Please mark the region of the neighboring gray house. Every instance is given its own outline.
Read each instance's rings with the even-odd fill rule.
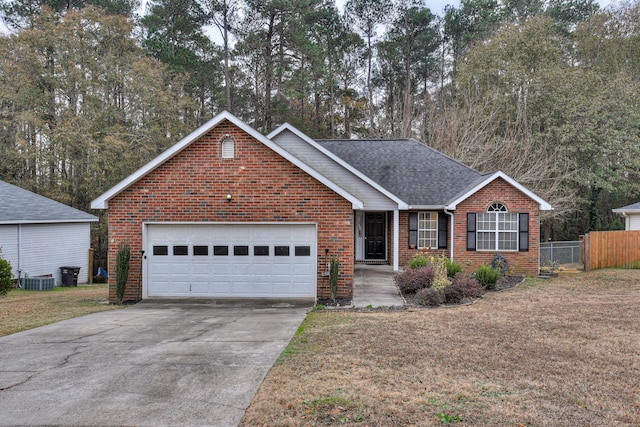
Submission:
[[[80,267],[78,283],[88,283],[88,250],[90,246],[90,223],[99,221],[97,217],[10,184],[0,181],[0,247],[2,251],[2,257],[11,263],[15,277],[35,276],[52,274],[58,286],[61,282],[60,267],[67,266]]]
[[[640,202],[638,202],[621,208],[613,209],[613,212],[621,214],[625,217],[625,230],[640,230]]]

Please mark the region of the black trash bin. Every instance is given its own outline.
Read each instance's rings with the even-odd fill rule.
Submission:
[[[77,286],[78,279],[78,275],[81,267],[67,266],[65,267],[60,267],[61,273],[61,278],[62,286],[68,287]]]

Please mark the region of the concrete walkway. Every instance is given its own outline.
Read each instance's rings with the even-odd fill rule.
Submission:
[[[404,306],[404,301],[400,295],[398,289],[393,280],[394,272],[391,266],[387,265],[376,265],[356,264],[354,272],[354,289],[353,306],[363,308],[371,306],[373,308],[379,307]]]

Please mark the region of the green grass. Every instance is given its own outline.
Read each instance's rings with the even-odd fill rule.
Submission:
[[[5,296],[0,298],[0,337],[56,322],[97,312],[122,308],[123,306],[112,305],[108,304],[108,284],[72,287],[57,287],[52,290],[44,291],[36,291],[13,289]]]

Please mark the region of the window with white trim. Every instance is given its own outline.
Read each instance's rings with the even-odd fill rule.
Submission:
[[[437,212],[418,212],[418,248],[427,248],[436,249],[438,246],[438,217]]]
[[[234,158],[235,154],[235,142],[231,137],[227,137],[222,141],[221,148],[222,158]]]
[[[505,205],[501,203],[493,203],[487,210],[487,212],[477,214],[477,225],[476,234],[477,250],[518,251],[518,213],[509,213]]]

